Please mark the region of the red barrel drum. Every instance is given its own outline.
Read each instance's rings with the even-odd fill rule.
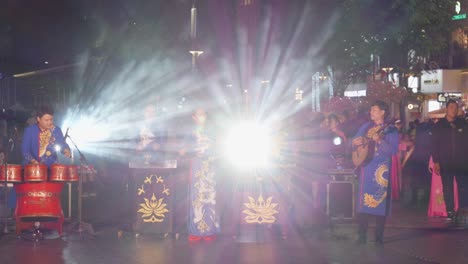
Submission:
[[[6,170],[4,165],[0,166],[0,183],[5,181],[9,182],[16,183],[22,182],[22,167],[21,165],[7,164],[6,166]],[[6,171],[6,176],[5,177],[5,173]]]
[[[59,164],[52,164],[50,170],[50,181],[58,181],[60,182],[69,181],[69,173],[68,166]]]
[[[47,181],[47,166],[42,164],[38,164],[36,165],[26,165],[24,169],[24,181],[27,182],[36,182]]]
[[[68,166],[68,181],[70,181],[74,182],[79,181],[78,166],[73,165],[69,165],[71,166]]]
[[[17,228],[16,229],[17,234],[20,234],[22,230],[29,228],[33,228],[35,222],[40,222],[42,227],[57,229],[60,234],[62,233],[62,227],[64,218],[61,206],[61,192],[63,187],[63,183],[40,182],[38,183],[26,183],[16,184],[14,188],[16,192],[17,198],[15,214]]]

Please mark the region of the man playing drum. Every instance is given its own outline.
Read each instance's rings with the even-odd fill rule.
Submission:
[[[24,134],[22,145],[23,165],[34,164],[43,164],[49,167],[57,161],[57,152],[61,152],[66,157],[71,158],[71,154],[69,146],[66,143],[62,132],[60,128],[54,125],[53,120],[53,112],[49,107],[44,107],[37,111],[37,123],[26,128]]]
[[[22,145],[22,153],[23,165],[43,164],[49,167],[57,161],[57,151],[60,147],[61,152],[67,157],[71,159],[71,154],[69,146],[66,143],[61,129],[53,125],[53,112],[49,107],[44,107],[37,111],[36,124],[31,125],[25,129]],[[9,196],[8,203],[10,208],[15,208],[16,204],[16,194],[14,190],[8,194]]]

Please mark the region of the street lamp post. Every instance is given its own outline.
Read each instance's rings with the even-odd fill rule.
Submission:
[[[195,5],[195,1],[194,0],[191,10],[191,19],[190,36],[192,44],[192,50],[189,51],[192,56],[192,70],[195,70],[197,65],[197,60],[199,56],[203,54],[203,51],[200,50],[195,47],[199,46],[197,44],[197,9]]]

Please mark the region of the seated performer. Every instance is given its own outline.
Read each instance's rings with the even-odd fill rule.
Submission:
[[[54,126],[53,119],[53,112],[49,107],[44,107],[37,111],[37,123],[26,128],[23,137],[22,147],[23,165],[34,164],[43,164],[49,167],[57,161],[57,152],[60,151],[66,157],[71,158],[71,154],[69,146],[66,143],[62,132],[59,127]]]

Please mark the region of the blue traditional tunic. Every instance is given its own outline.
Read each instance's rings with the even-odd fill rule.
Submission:
[[[198,127],[192,133],[190,137],[191,147],[196,153],[191,161],[190,174],[190,192],[189,219],[188,230],[190,235],[199,236],[209,236],[217,234],[219,231],[219,225],[215,210],[216,202],[216,190],[215,173],[213,164],[214,158],[212,152],[209,148],[202,153],[197,152],[196,150],[205,145],[210,140],[204,128]]]
[[[42,164],[44,164],[49,167],[57,161],[57,155],[56,146],[59,146],[63,154],[64,149],[69,149],[69,146],[65,143],[64,137],[60,128],[58,127],[54,127],[50,130],[41,130],[37,124],[30,126],[26,128],[24,133],[22,145],[23,165],[29,164],[31,160],[35,160]]]
[[[380,144],[375,144],[375,151],[373,159],[367,164],[361,168],[359,183],[360,185],[357,202],[357,211],[360,213],[364,213],[373,215],[384,216],[389,215],[389,200],[391,192],[390,187],[390,177],[391,159],[392,155],[397,153],[398,149],[398,131],[391,129],[384,137]],[[370,139],[375,132],[382,128],[382,125],[378,125],[371,121],[363,125],[359,130],[355,137],[366,137]]]

